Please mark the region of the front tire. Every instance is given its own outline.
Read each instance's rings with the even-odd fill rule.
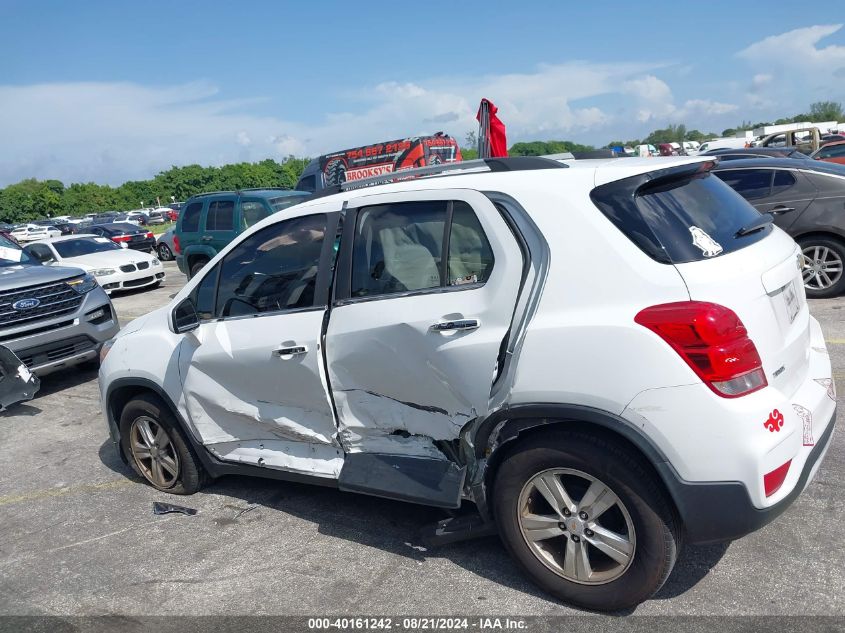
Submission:
[[[142,394],[129,402],[123,409],[120,419],[121,444],[124,454],[132,468],[151,485],[161,491],[183,495],[192,494],[198,491],[204,483],[205,475],[204,469],[190,447],[169,409],[155,396]]]
[[[634,607],[658,591],[672,571],[680,546],[680,530],[665,494],[642,459],[621,444],[579,432],[555,432],[534,435],[516,447],[500,466],[495,477],[493,496],[495,517],[506,548],[529,577],[544,590],[568,603],[596,611],[614,611]]]
[[[799,244],[805,259],[805,264],[802,274],[807,296],[811,298],[827,298],[837,296],[845,290],[845,243],[832,238],[811,236],[800,240]]]

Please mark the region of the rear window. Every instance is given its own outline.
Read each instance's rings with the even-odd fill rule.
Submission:
[[[291,195],[289,196],[277,197],[269,200],[269,201],[274,213],[300,203],[310,197],[309,195]]]
[[[740,229],[759,219],[761,214],[728,186],[709,172],[681,173],[670,169],[616,181],[596,188],[590,196],[606,217],[642,250],[656,261],[675,264],[698,261],[733,252],[765,238],[772,230],[771,226],[741,237],[736,235]]]
[[[112,232],[130,233],[134,234],[135,233],[143,232],[145,231],[138,226],[130,223],[113,223],[108,227]]]
[[[296,189],[301,191],[314,192],[316,191],[316,175],[311,175],[301,178],[297,184]]]

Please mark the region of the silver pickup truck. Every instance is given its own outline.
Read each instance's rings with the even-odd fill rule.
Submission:
[[[114,336],[119,331],[119,322],[108,297],[93,277],[76,268],[42,266],[30,258],[11,240],[0,236],[0,343],[11,350],[34,374],[42,376],[57,370],[96,359],[103,342]]]

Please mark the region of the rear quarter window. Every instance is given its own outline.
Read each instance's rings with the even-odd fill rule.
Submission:
[[[199,229],[199,224],[203,203],[201,202],[195,202],[188,205],[182,215],[181,232],[197,232]]]
[[[311,196],[305,195],[300,196],[298,195],[293,195],[289,196],[282,196],[270,199],[269,202],[274,213],[300,203],[309,198]]]
[[[771,226],[739,238],[736,232],[760,218],[760,213],[721,180],[708,172],[687,173],[683,174],[665,170],[615,181],[594,189],[591,195],[594,203],[609,220],[642,250],[656,261],[675,264],[698,261],[736,251],[765,238],[772,230]]]

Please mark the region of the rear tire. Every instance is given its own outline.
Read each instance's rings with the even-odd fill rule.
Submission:
[[[190,268],[190,278],[192,278],[201,271],[204,266],[209,262],[203,259],[204,260],[199,260],[193,263]]]
[[[152,395],[142,394],[130,401],[123,409],[120,418],[121,447],[132,469],[156,489],[169,493],[183,495],[193,494],[202,488],[205,482],[205,471],[187,441],[168,407],[158,398]]]
[[[827,298],[837,296],[845,290],[845,243],[833,238],[821,236],[809,236],[798,241],[805,259],[805,266],[803,272],[803,277],[807,296],[811,298]]]
[[[158,256],[161,261],[169,261],[173,260],[173,253],[167,245],[162,243],[157,246],[157,250]]]
[[[596,611],[616,611],[633,607],[647,599],[660,589],[673,569],[681,543],[681,532],[668,498],[642,458],[621,444],[581,432],[556,431],[531,436],[515,448],[500,466],[495,477],[493,496],[495,518],[505,546],[524,572],[544,590],[568,603]],[[561,488],[568,499],[554,508],[546,499],[565,499],[556,493]]]

